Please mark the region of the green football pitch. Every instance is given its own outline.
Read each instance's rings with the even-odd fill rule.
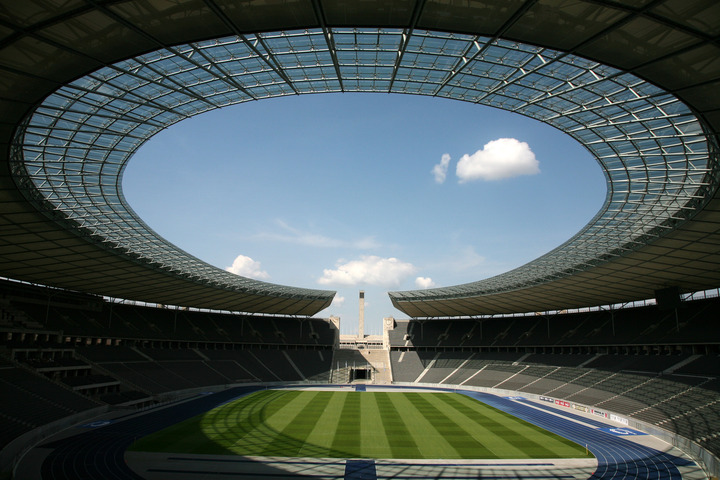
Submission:
[[[588,458],[585,448],[563,438],[467,396],[454,393],[303,391],[281,389],[261,391],[241,398],[139,440],[129,450],[139,451],[199,454],[330,458],[466,459]]]

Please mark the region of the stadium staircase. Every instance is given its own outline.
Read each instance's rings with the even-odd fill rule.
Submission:
[[[689,364],[702,357],[701,355],[692,355],[677,363],[662,372],[663,375],[667,375],[672,374],[677,370],[683,367],[688,364]]]

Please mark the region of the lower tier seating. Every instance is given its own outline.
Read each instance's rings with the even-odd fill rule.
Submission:
[[[670,373],[641,374],[622,371],[611,360],[595,361],[595,365],[613,365],[609,370],[595,368],[561,365],[577,365],[579,359],[558,362],[557,355],[547,356],[553,365],[539,365],[542,355],[526,356],[529,362],[523,361],[522,354],[466,352],[402,351],[397,349],[390,352],[394,381],[461,385],[503,389],[537,394],[614,412],[655,425],[695,441],[718,454],[717,434],[720,430],[720,363],[716,356],[692,358],[700,365],[712,365],[713,370],[705,370],[704,376],[692,376]],[[626,363],[639,364],[623,356],[619,361]],[[663,367],[674,363],[663,357]],[[652,362],[647,357],[642,363],[649,366]],[[687,359],[677,358],[676,363]],[[588,357],[583,363],[590,364]]]
[[[100,403],[89,399],[45,378],[41,375],[24,368],[16,367],[11,365],[0,367],[0,404],[3,408],[0,412],[0,449],[18,436],[37,427],[85,410],[102,405]]]

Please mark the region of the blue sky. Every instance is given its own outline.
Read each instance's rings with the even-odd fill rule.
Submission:
[[[534,120],[492,108],[438,98],[367,93],[308,95],[264,100],[217,110],[180,122],[150,139],[129,162],[123,180],[124,193],[131,206],[154,230],[179,247],[213,265],[273,283],[338,291],[335,303],[317,316],[340,315],[343,334],[357,332],[358,290],[366,291],[366,333],[380,333],[384,316],[406,317],[391,306],[386,291],[460,284],[490,277],[521,265],[562,244],[590,220],[602,204],[607,190],[601,169],[585,149],[565,134]]]

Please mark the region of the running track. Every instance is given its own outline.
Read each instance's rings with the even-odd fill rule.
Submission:
[[[203,396],[191,401],[124,419],[117,419],[108,425],[99,428],[77,429],[79,434],[57,441],[43,444],[39,447],[52,449],[42,464],[42,480],[70,480],[85,479],[124,480],[143,480],[125,464],[124,455],[126,448],[138,438],[199,414],[237,397],[264,387],[239,387],[222,392]],[[691,461],[670,455],[597,429],[608,425],[575,414],[570,411],[561,412],[563,417],[551,414],[559,412],[549,407],[521,400],[512,400],[483,393],[457,390],[463,393],[569,439],[587,447],[597,457],[598,467],[591,479],[623,480],[634,479],[681,480],[681,476],[677,466],[692,465]],[[287,472],[277,472],[283,476],[287,476]],[[575,422],[570,419],[581,421],[584,425]]]
[[[677,466],[692,465],[693,462],[629,441],[624,438],[573,422],[572,419],[601,428],[607,428],[607,424],[575,414],[570,411],[561,412],[561,417],[546,412],[559,413],[556,409],[533,403],[531,408],[528,401],[514,401],[502,397],[474,392],[463,392],[463,393],[571,440],[581,445],[587,445],[589,450],[595,455],[598,461],[598,467],[592,479],[667,479],[678,480],[682,478]]]

